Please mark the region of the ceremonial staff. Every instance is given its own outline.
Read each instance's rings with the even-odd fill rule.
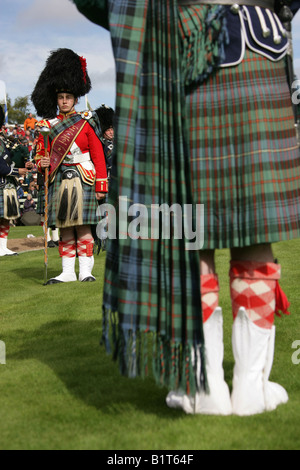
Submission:
[[[44,285],[48,284],[47,283],[47,278],[48,256],[48,243],[47,239],[48,225],[48,181],[49,171],[48,166],[46,169],[45,167],[44,180],[45,203],[44,216],[44,264],[45,268],[44,279]],[[46,159],[48,155],[48,136],[50,132],[50,129],[46,127],[41,127],[40,132],[43,136],[44,139],[45,157]]]

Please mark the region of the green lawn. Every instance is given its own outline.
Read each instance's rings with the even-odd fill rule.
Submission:
[[[274,245],[274,252],[282,266],[282,286],[292,304],[290,317],[276,318],[276,349],[271,379],[280,382],[289,392],[289,402],[272,412],[249,417],[186,416],[182,411],[168,409],[165,403],[166,389],[157,387],[151,377],[144,379],[127,379],[119,375],[117,366],[99,345],[101,329],[102,282],[104,273],[105,253],[95,256],[95,269],[96,283],[73,283],[61,285],[44,286],[44,258],[43,251],[22,254],[16,257],[0,258],[1,303],[0,338],[6,345],[6,365],[0,365],[0,449],[29,449],[163,450],[240,449],[300,449],[299,421],[300,417],[300,365],[292,363],[292,343],[300,338],[300,330],[297,315],[300,310],[299,278],[300,240]],[[217,264],[221,287],[220,303],[224,314],[225,358],[224,363],[226,379],[231,387],[233,360],[231,349],[231,327],[232,323],[228,282],[228,250],[217,251]],[[48,278],[59,273],[61,266],[57,248],[49,251]],[[42,235],[40,227],[16,227],[10,231],[10,238],[21,238],[29,234]]]

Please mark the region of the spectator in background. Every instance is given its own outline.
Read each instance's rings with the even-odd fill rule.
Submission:
[[[40,225],[41,221],[41,218],[39,214],[37,214],[36,209],[36,204],[34,200],[33,199],[32,194],[28,194],[26,199],[24,203],[24,207],[23,214],[21,218],[21,224],[27,226],[36,226]]]
[[[29,130],[33,133],[35,126],[38,121],[33,117],[32,113],[29,113],[27,118],[24,122],[24,131]]]
[[[20,124],[18,124],[16,125],[17,135],[20,139],[21,138],[25,137],[25,132],[23,128],[22,128]]]
[[[11,126],[7,124],[6,123],[3,127],[2,125],[2,131],[4,127],[5,131],[3,132],[2,133],[2,134],[7,136],[7,137],[12,135],[12,126]]]
[[[19,179],[19,186],[17,190],[17,193],[18,199],[24,198],[25,195],[23,187],[24,182],[24,178],[22,177],[20,178]]]
[[[18,134],[17,129],[15,126],[12,130],[11,135],[11,137],[17,140],[18,138]]]
[[[13,148],[12,155],[12,159],[15,164],[16,169],[17,168],[24,168],[26,163],[29,159],[29,151],[26,145],[21,144],[17,136],[15,139],[15,144],[20,144]]]
[[[34,211],[36,208],[36,204],[33,198],[32,194],[29,193],[24,203],[24,213],[30,211]]]
[[[38,196],[37,186],[36,182],[36,178],[34,178],[29,182],[28,194],[31,194],[33,198],[37,198]]]
[[[6,136],[8,135],[8,127],[5,125],[4,124],[1,128],[1,133]]]
[[[26,142],[28,146],[32,144],[33,140],[32,134],[28,129],[27,131],[26,129],[25,134],[24,142]]]
[[[25,180],[25,176],[21,176],[20,180],[19,178],[19,183],[21,186],[24,193],[24,194],[23,198],[24,197],[27,195],[28,191],[28,185]]]

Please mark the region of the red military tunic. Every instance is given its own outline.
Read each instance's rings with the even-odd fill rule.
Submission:
[[[70,163],[70,166],[77,166],[82,176],[84,181],[91,183],[91,181],[95,180],[95,192],[99,192],[103,193],[108,191],[108,186],[107,173],[104,153],[102,144],[92,127],[88,123],[88,119],[82,129],[75,139],[75,143],[83,154],[89,152],[91,160],[94,166],[94,170],[88,170],[80,163]],[[41,158],[45,156],[44,139],[42,135],[40,135],[37,145],[36,157],[35,158],[38,170],[42,173],[41,162]],[[45,120],[39,122],[39,126],[46,126],[50,128],[54,126],[60,121],[69,117],[70,117],[70,114],[66,115],[59,114],[55,119],[47,121]],[[53,168],[53,166],[50,159],[50,164],[49,175],[51,175]],[[51,148],[51,143],[48,150],[50,156]],[[70,150],[67,155],[71,155]],[[64,160],[64,165],[69,165],[65,162]]]

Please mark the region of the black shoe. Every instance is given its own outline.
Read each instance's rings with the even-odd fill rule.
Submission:
[[[48,245],[48,248],[55,248],[56,247],[55,242],[54,243],[51,239],[51,241],[49,241],[47,245]]]
[[[95,282],[96,280],[93,276],[90,276],[85,278],[80,282]]]
[[[62,281],[60,281],[54,278],[50,279],[46,284],[46,285],[50,285],[55,284],[62,283]]]

